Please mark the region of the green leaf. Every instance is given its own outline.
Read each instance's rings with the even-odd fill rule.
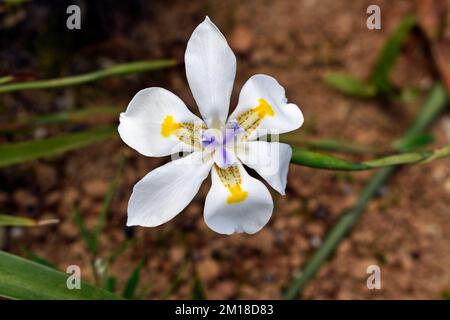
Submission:
[[[293,152],[291,160],[292,163],[298,164],[314,168],[326,169],[331,170],[344,170],[348,171],[370,169],[371,167],[366,165],[362,163],[353,163],[349,161],[338,158],[327,154],[316,152],[311,151],[304,149],[293,147]]]
[[[40,220],[36,220],[31,218],[18,216],[0,214],[0,226],[7,226],[28,227],[42,226],[46,225],[58,223],[59,221],[58,219]]]
[[[204,291],[202,283],[200,278],[196,272],[194,275],[192,287],[191,292],[191,296],[193,300],[207,300],[206,295]]]
[[[390,94],[393,91],[390,80],[390,73],[401,50],[402,46],[410,32],[416,23],[416,18],[413,16],[406,16],[394,32],[389,37],[384,45],[374,66],[371,81],[379,90]]]
[[[395,154],[376,159],[360,162],[352,162],[326,154],[307,150],[299,148],[292,148],[293,151],[291,161],[293,163],[319,169],[350,171],[364,170],[392,166],[419,163],[427,163],[439,159],[450,156],[450,145],[445,146],[431,151],[421,151]]]
[[[336,89],[347,95],[365,98],[371,98],[382,92],[389,94],[397,94],[391,84],[390,75],[395,62],[408,35],[417,22],[414,16],[406,16],[395,31],[391,34],[385,43],[374,66],[370,80],[366,82],[356,79],[348,75],[339,73],[330,73],[325,76],[325,82]]]
[[[433,142],[434,140],[433,136],[429,134],[418,134],[420,135],[415,135],[395,140],[392,144],[392,147],[395,149],[405,151],[410,151],[424,146],[429,144]]]
[[[53,269],[8,253],[0,250],[0,296],[12,299],[37,299],[41,300],[52,299],[106,299],[110,300],[121,299],[121,298],[107,291],[83,282],[80,289],[69,290],[66,283],[68,275]]]
[[[54,79],[46,80],[12,83],[0,86],[0,93],[13,92],[23,90],[31,90],[55,88],[78,85],[102,79],[113,76],[117,76],[143,72],[163,69],[175,66],[178,63],[174,60],[168,59],[160,59],[162,60],[138,61],[115,65],[104,69],[84,74]]]
[[[134,297],[134,293],[138,285],[141,270],[143,266],[143,260],[140,260],[130,276],[127,282],[123,292],[123,297],[127,299],[133,299]]]
[[[328,85],[347,95],[352,96],[364,98],[371,98],[376,96],[377,90],[375,86],[371,84],[363,82],[348,75],[340,73],[329,73],[325,76],[324,80]]]
[[[405,136],[409,138],[412,136],[416,136],[422,134],[422,131],[428,126],[431,121],[433,121],[438,113],[442,112],[443,107],[448,103],[448,99],[447,94],[445,89],[441,83],[433,86],[424,103],[412,126],[410,128]]]
[[[0,132],[16,132],[27,127],[34,127],[46,125],[54,125],[64,123],[76,123],[93,124],[98,125],[99,123],[111,121],[113,119],[117,119],[121,111],[123,111],[123,107],[90,107],[82,109],[74,110],[36,116],[31,116],[19,117],[16,121],[2,125]]]
[[[104,288],[110,288],[111,283],[109,283],[112,279],[108,276],[110,265],[131,246],[135,244],[137,242],[137,238],[131,238],[121,243],[119,247],[117,248],[111,253],[109,255],[105,260],[104,262],[103,279],[103,284]],[[115,282],[114,284],[114,290],[115,288]]]
[[[118,133],[116,127],[109,127],[107,128],[95,129],[78,133],[66,134],[54,137],[38,140],[0,145],[0,167],[3,167],[36,159],[54,156],[65,152],[83,147],[106,139],[114,136]]]
[[[78,110],[68,111],[45,115],[35,117],[28,120],[28,122],[36,126],[42,125],[55,124],[63,122],[71,122],[76,123],[84,121],[92,118],[101,117],[118,116],[123,109],[123,107],[92,107]]]
[[[380,167],[384,167],[398,165],[409,163],[416,163],[427,159],[432,156],[433,152],[409,152],[411,153],[406,153],[387,156],[382,158],[363,162],[364,164],[374,168]]]
[[[89,230],[87,228],[79,212],[74,208],[72,208],[72,214],[75,222],[79,229],[81,235],[89,251],[95,255],[97,251],[97,247],[96,242],[93,236]]]
[[[104,289],[109,291],[111,292],[115,292],[116,289],[117,279],[118,278],[114,277],[107,276],[105,280],[104,281]]]

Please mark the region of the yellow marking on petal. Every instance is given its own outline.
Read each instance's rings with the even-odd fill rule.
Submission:
[[[243,191],[240,184],[237,184],[237,185],[229,187],[228,188],[231,194],[227,199],[227,203],[231,204],[238,203],[243,201],[248,197],[248,193],[247,191]]]
[[[247,140],[250,136],[253,131],[257,129],[263,119],[267,116],[274,117],[275,113],[273,109],[267,101],[262,98],[258,99],[259,104],[255,107],[241,114],[237,118],[238,124],[246,131],[242,138],[243,141]]]
[[[202,123],[203,124],[195,124],[191,122],[182,122],[180,123],[175,121],[173,115],[167,115],[164,119],[161,125],[161,135],[165,138],[169,138],[172,134],[181,141],[195,148],[201,148],[200,138],[200,134],[201,130],[205,130],[206,126]]]
[[[268,115],[272,117],[276,114],[275,113],[272,108],[268,103],[267,101],[262,98],[260,98],[259,100],[258,98],[259,105],[253,109],[258,113],[258,114],[260,118],[264,118],[267,114]]]
[[[233,204],[238,203],[244,201],[248,196],[248,192],[242,189],[242,178],[238,166],[231,166],[225,169],[223,169],[215,165],[215,169],[223,185],[229,190],[230,194],[227,198],[227,204]]]
[[[167,116],[166,116],[161,126],[161,135],[166,138],[175,133],[175,131],[181,128],[182,126],[174,120],[173,116],[169,115]]]

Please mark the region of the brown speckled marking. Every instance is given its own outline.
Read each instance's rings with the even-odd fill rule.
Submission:
[[[258,128],[261,122],[267,115],[272,117],[274,116],[274,112],[272,108],[265,99],[258,99],[259,104],[255,107],[239,115],[236,119],[241,127],[245,130],[245,132],[242,138],[242,141],[246,141],[250,136],[254,130]]]
[[[231,205],[242,202],[248,197],[248,192],[242,189],[241,185],[242,183],[242,178],[238,166],[233,166],[226,168],[228,169],[223,169],[215,165],[215,169],[222,183],[228,190],[230,194],[227,198],[227,203]]]

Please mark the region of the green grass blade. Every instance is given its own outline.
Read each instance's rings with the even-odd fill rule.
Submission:
[[[126,299],[132,299],[134,298],[134,294],[139,282],[140,273],[142,269],[144,261],[142,259],[137,265],[135,269],[134,269],[127,282],[123,292],[123,297]]]
[[[391,155],[380,158],[362,162],[352,162],[335,157],[327,154],[316,152],[294,147],[292,156],[291,163],[299,164],[301,165],[318,169],[336,170],[347,171],[354,171],[365,170],[398,165],[421,163],[425,163],[450,156],[450,144],[441,148],[431,151],[410,152]]]
[[[104,281],[104,289],[110,292],[114,292],[113,293],[116,291],[117,279],[118,278],[114,277],[107,276],[105,280]]]
[[[42,265],[2,251],[0,251],[0,296],[12,299],[37,299],[41,300],[50,299],[68,299],[72,300],[77,299],[121,299],[121,298],[105,290],[98,288],[86,283],[81,283],[81,289],[68,290],[66,282],[68,275]]]
[[[106,139],[115,136],[117,133],[117,127],[109,127],[107,128],[95,129],[78,133],[66,134],[54,137],[38,140],[6,144],[0,145],[0,167],[3,167],[28,161],[58,155],[68,151],[80,148]]]
[[[409,151],[416,149],[432,143],[434,141],[434,137],[432,135],[428,134],[421,134],[417,135],[412,135],[409,137],[395,140],[392,144],[392,148],[396,150]]]
[[[28,227],[35,226],[37,225],[37,221],[33,219],[25,217],[23,217],[8,215],[0,214],[0,226],[15,226]]]
[[[404,136],[398,139],[394,143],[394,147],[402,151],[406,151],[410,148],[411,140],[417,139],[416,137],[420,136],[429,124],[429,123],[433,121],[438,113],[440,113],[443,107],[447,102],[447,95],[445,89],[442,84],[436,84],[431,90],[422,108],[417,116],[415,121]]]
[[[0,93],[4,93],[25,90],[47,89],[78,85],[102,79],[113,76],[117,76],[150,71],[158,70],[175,66],[178,63],[174,60],[166,59],[161,60],[141,61],[120,64],[100,70],[80,75],[60,78],[48,80],[32,81],[27,82],[11,83],[0,86]]]
[[[291,161],[291,163],[297,164],[309,167],[320,169],[334,170],[355,171],[360,170],[371,169],[371,167],[362,163],[353,163],[349,161],[338,158],[327,154],[311,151],[304,149],[293,147],[292,149],[293,151]]]
[[[130,238],[132,239],[128,239],[122,243],[121,244],[121,245],[110,254],[107,259],[107,264],[110,265],[131,246],[135,244],[137,242],[137,238]]]
[[[29,127],[34,127],[46,125],[54,125],[64,123],[91,123],[97,125],[100,123],[116,120],[123,108],[124,107],[91,107],[77,110],[60,112],[56,113],[37,116],[29,116],[20,118],[16,121],[1,126],[0,132],[14,132]]]
[[[41,226],[58,223],[59,221],[60,220],[54,219],[42,220],[38,220],[26,217],[16,216],[10,215],[0,214],[0,226],[7,226],[26,227],[30,227]]]
[[[193,278],[193,282],[191,290],[191,298],[194,300],[207,300],[205,292],[200,278],[197,273],[195,273]]]
[[[406,16],[394,32],[389,37],[384,45],[374,66],[371,81],[381,91],[388,93],[392,93],[392,88],[390,80],[390,73],[401,50],[402,46],[410,32],[416,23],[416,18],[413,16]]]
[[[401,140],[406,140],[411,139],[412,136],[416,136],[421,134],[442,110],[446,104],[448,100],[446,91],[442,84],[436,84],[431,90],[424,104],[416,117],[416,120]]]
[[[425,160],[430,158],[433,154],[437,153],[439,149],[434,152],[415,152],[393,155],[385,157],[364,162],[364,164],[368,165],[373,168],[377,168],[397,165],[417,163]]]
[[[336,73],[328,73],[324,78],[325,83],[346,95],[351,96],[365,98],[371,98],[377,96],[377,88],[373,85],[359,80],[352,77],[352,76],[340,73]]]
[[[84,240],[87,247],[90,252],[95,255],[97,252],[97,247],[96,242],[92,234],[87,228],[79,212],[74,208],[72,208],[72,214],[75,222],[80,232],[80,234],[83,239]]]
[[[104,268],[102,276],[102,281],[104,289],[105,288],[110,288],[110,285],[111,277],[108,275],[110,266],[113,264],[116,259],[126,251],[129,247],[133,245],[137,242],[137,238],[131,238],[121,243],[119,247],[117,248],[111,253],[107,257],[104,262]]]
[[[78,110],[61,112],[52,114],[35,117],[29,120],[29,123],[35,126],[63,123],[64,122],[79,123],[93,118],[102,117],[107,117],[118,116],[123,109],[124,111],[123,107],[92,107]]]

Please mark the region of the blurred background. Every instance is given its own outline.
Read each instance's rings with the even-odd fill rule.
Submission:
[[[197,109],[186,80],[183,62],[185,48],[192,31],[208,15],[224,34],[237,57],[238,66],[231,107],[235,107],[241,86],[252,74],[263,73],[275,77],[286,89],[288,99],[300,106],[305,116],[305,125],[288,138],[292,144],[301,147],[324,138],[351,141],[357,152],[338,151],[338,155],[355,161],[372,158],[379,152],[389,151],[391,143],[405,131],[413,120],[433,84],[443,76],[426,32],[415,23],[404,36],[390,72],[390,89],[375,94],[370,87],[363,94],[341,93],[323,79],[331,72],[342,72],[358,79],[369,79],[389,38],[409,16],[420,16],[432,25],[431,13],[418,12],[416,1],[359,0],[349,1],[320,0],[238,1],[86,1],[2,0],[0,4],[0,80],[7,84],[85,74],[133,61],[171,59],[167,62],[144,72],[117,75],[75,85],[35,90],[0,91],[0,146],[64,136],[58,155],[46,154],[47,144],[20,146],[16,159],[28,152],[45,156],[27,156],[8,165],[0,152],[0,213],[39,220],[58,219],[60,223],[30,228],[0,226],[0,249],[65,271],[68,265],[80,265],[83,280],[132,298],[155,299],[279,299],[343,212],[357,201],[359,192],[370,178],[371,172],[336,172],[313,169],[291,164],[286,197],[272,192],[276,208],[269,225],[255,235],[221,236],[208,229],[203,220],[203,202],[209,187],[209,180],[186,209],[173,220],[157,228],[125,227],[127,203],[134,184],[152,169],[166,162],[169,158],[147,158],[128,148],[115,134],[119,112],[124,110],[135,93],[146,87],[163,87],[175,93],[198,115]],[[446,159],[423,165],[405,167],[398,171],[369,204],[366,211],[351,233],[303,290],[301,297],[307,299],[444,299],[450,297],[450,160]],[[448,59],[450,51],[449,1],[439,1],[440,32],[438,56]],[[432,126],[432,148],[448,144],[450,139],[450,116],[446,110]],[[382,290],[368,290],[366,268],[373,264],[381,266]],[[81,30],[68,30],[66,8],[73,3],[81,7]],[[366,25],[368,5],[377,4],[381,10],[381,29],[369,30]],[[77,134],[96,143],[76,143]],[[66,144],[76,145],[68,150],[62,150]]]

